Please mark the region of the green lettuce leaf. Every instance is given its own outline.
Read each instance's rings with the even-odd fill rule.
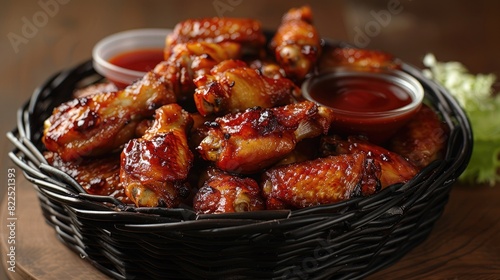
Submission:
[[[458,180],[465,182],[495,185],[500,182],[500,94],[493,92],[493,85],[496,79],[495,75],[491,74],[473,74],[468,71],[464,65],[458,62],[438,62],[433,54],[428,54],[424,59],[424,65],[429,68],[424,70],[424,74],[428,77],[433,79],[445,87],[457,100],[464,109],[470,121],[473,132],[473,137],[474,145],[470,162],[467,168]]]

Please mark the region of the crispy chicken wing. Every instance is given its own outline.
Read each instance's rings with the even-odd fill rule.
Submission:
[[[273,108],[252,108],[240,113],[230,114],[217,118],[214,122],[208,123],[210,127],[205,138],[201,142],[197,149],[205,160],[214,162],[218,168],[227,171],[241,173],[252,173],[276,163],[295,148],[297,142],[305,138],[311,138],[328,132],[333,116],[331,110],[319,106],[312,102],[304,101],[304,102]]]
[[[243,178],[220,171],[211,172],[210,176],[196,194],[193,201],[193,207],[196,212],[205,214],[220,213],[242,212],[264,210],[265,206],[258,183],[254,179],[248,178]]]
[[[313,68],[321,52],[321,43],[319,35],[316,29],[312,24],[312,12],[309,6],[303,6],[303,7],[289,10],[283,17],[282,22],[271,42],[271,47],[275,54],[276,59],[283,68],[287,76],[296,81],[301,81]]]
[[[265,37],[262,30],[260,22],[255,19],[214,17],[215,18],[189,19],[179,23],[175,26],[173,32],[168,35],[166,39],[166,57],[168,57],[171,47],[179,44],[191,42],[199,42],[203,41],[211,43],[233,42],[241,44],[246,49],[244,51],[259,52],[265,44]]]
[[[44,155],[50,165],[64,172],[72,177],[90,194],[107,196],[111,196],[116,198],[124,203],[129,203],[131,202],[125,194],[124,190],[119,181],[120,165],[120,156],[118,153],[108,155],[104,157],[89,159],[84,159],[77,161],[63,161],[57,153],[49,152],[45,152]]]
[[[169,56],[155,67],[154,72],[160,74],[167,87],[175,94],[177,101],[185,101],[193,95],[195,88],[193,80],[202,75],[208,74],[212,67],[225,60],[237,58],[241,57],[241,48],[240,44],[231,42],[214,43],[204,42],[191,42],[174,45],[171,49]]]
[[[364,187],[366,178],[377,178],[379,171],[378,167],[368,160],[366,154],[360,153],[354,154],[347,154],[336,156],[330,156],[313,160],[276,167],[270,169],[264,173],[261,184],[264,196],[266,200],[266,209],[272,209],[301,208],[337,202],[356,196],[373,194],[375,190]]]
[[[150,72],[137,82],[123,90],[113,92],[99,93],[74,99],[60,105],[54,109],[53,114],[44,122],[44,134],[42,140],[48,150],[58,153],[64,161],[68,161],[89,156],[97,156],[117,150],[135,134],[135,129],[140,121],[153,114],[154,110],[162,105],[175,102],[175,97],[160,80],[157,74]]]
[[[121,154],[121,163],[120,180],[128,197],[138,206],[146,206],[153,207],[157,206],[176,207],[189,195],[189,189],[185,182],[192,164],[193,155],[188,146],[186,132],[192,124],[192,120],[188,113],[176,104],[169,104],[156,110],[154,123],[141,138],[131,140],[126,145]]]
[[[400,69],[401,67],[400,62],[390,54],[376,50],[372,50],[353,48],[347,48],[328,46],[324,48],[318,67],[319,72],[324,72],[330,69],[338,67],[348,67],[362,69],[369,71],[380,69]]]
[[[210,75],[205,75],[201,76],[194,81],[197,86],[194,96],[195,102],[198,112],[204,116],[212,114],[220,115],[242,111],[250,107],[258,106],[263,108],[267,108],[289,104],[295,101],[294,96],[300,96],[300,90],[291,80],[284,78],[269,78],[254,69],[249,67],[245,62],[238,60],[226,60],[217,65],[210,71]]]
[[[327,136],[322,138],[322,142],[321,147],[323,155],[333,155],[346,154],[361,153],[366,154],[368,159],[373,161],[378,165],[380,165],[381,171],[380,181],[382,189],[383,188],[396,183],[405,183],[415,176],[418,172],[418,170],[413,164],[409,162],[400,155],[389,151],[384,148],[371,143],[363,139],[353,137],[349,137],[346,141],[337,136]]]
[[[391,138],[389,145],[389,149],[405,157],[416,166],[421,169],[433,161],[443,157],[444,155],[449,133],[449,128],[439,117],[434,110],[424,104],[416,115],[403,128],[398,131],[395,136]]]

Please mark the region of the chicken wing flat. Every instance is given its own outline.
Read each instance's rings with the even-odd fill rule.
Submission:
[[[212,172],[211,176],[203,185],[196,194],[193,201],[193,208],[197,213],[210,214],[224,213],[241,212],[264,210],[265,206],[258,183],[253,178],[243,178],[220,171],[218,172]]]
[[[374,193],[372,189],[363,187],[363,178],[376,178],[379,171],[372,161],[367,160],[366,154],[360,153],[355,154],[347,154],[336,156],[330,156],[313,160],[282,166],[270,169],[263,174],[261,185],[266,202],[266,209],[278,209],[301,208],[339,202],[356,196],[367,195]]]
[[[57,153],[49,152],[45,152],[44,156],[50,165],[64,172],[72,177],[85,189],[87,193],[97,195],[110,196],[116,198],[124,203],[131,203],[131,202],[126,195],[123,188],[120,184],[119,176],[120,170],[120,154],[112,154],[99,158],[87,159],[76,161],[63,161]]]
[[[154,72],[159,74],[168,88],[175,94],[177,101],[182,102],[192,97],[195,87],[193,80],[200,76],[207,74],[217,64],[225,60],[239,58],[241,55],[241,45],[237,43],[227,42],[218,43],[200,42],[192,42],[174,45],[171,49],[169,56],[155,67]]]
[[[284,78],[269,78],[254,69],[249,67],[246,63],[240,60],[225,60],[212,69],[210,75],[205,75],[201,76],[194,81],[197,87],[194,96],[194,100],[198,111],[201,115],[206,116],[211,114],[220,115],[242,111],[250,107],[258,106],[263,108],[267,108],[289,104],[295,102],[295,96],[300,96],[300,90],[291,80]]]
[[[128,197],[138,206],[146,206],[150,207],[161,206],[170,208],[178,206],[189,194],[189,189],[185,182],[193,160],[193,155],[188,146],[186,135],[186,131],[191,126],[192,120],[188,113],[176,104],[169,104],[156,110],[155,119],[151,128],[147,130],[142,138],[133,139],[126,144],[121,155],[120,181],[123,186]]]
[[[442,158],[444,154],[449,134],[449,128],[439,117],[433,109],[424,104],[416,115],[412,118],[408,124],[398,131],[395,136],[391,138],[389,145],[389,149],[405,157],[416,166],[420,169],[422,169],[433,161]]]
[[[297,142],[303,139],[315,137],[328,132],[333,116],[331,110],[321,107],[310,101],[305,101],[299,103],[273,108],[250,108],[243,112],[223,116],[218,118],[213,122],[208,123],[209,129],[206,136],[201,142],[197,149],[205,160],[214,162],[217,167],[225,171],[240,173],[253,173],[273,164],[281,159],[293,150]]]
[[[383,188],[396,183],[406,183],[418,173],[418,169],[399,154],[389,151],[384,148],[371,143],[363,139],[353,137],[349,137],[346,141],[337,136],[327,136],[322,138],[321,148],[323,155],[333,155],[346,154],[361,153],[366,154],[368,159],[373,160],[375,164],[380,165],[381,171],[380,179],[381,187]]]
[[[99,156],[116,150],[134,136],[136,127],[141,120],[152,115],[155,109],[162,105],[171,103],[176,101],[175,97],[160,80],[157,74],[150,72],[137,82],[120,91],[93,94],[71,100],[56,107],[51,116],[44,122],[44,134],[42,140],[48,150],[58,153],[64,161],[69,161],[90,156]]]
[[[271,47],[275,54],[276,59],[282,67],[289,78],[295,81],[302,81],[307,74],[312,70],[321,52],[321,43],[319,35],[316,29],[312,24],[312,12],[309,6],[303,6],[303,7],[289,10],[282,18],[282,22],[271,42]]]
[[[246,50],[253,51],[263,49],[266,40],[259,21],[252,19],[238,18],[213,17],[215,18],[189,19],[178,23],[174,28],[173,32],[168,35],[166,39],[166,56],[169,56],[168,52],[173,45],[191,42],[198,42],[203,41],[211,43],[232,42],[241,44]]]
[[[375,50],[371,50],[354,48],[345,48],[329,46],[324,48],[318,67],[319,72],[324,72],[330,69],[338,67],[345,67],[361,69],[368,71],[383,69],[400,69],[402,64],[391,54]]]

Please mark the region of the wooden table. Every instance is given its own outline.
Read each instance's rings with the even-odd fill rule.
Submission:
[[[477,187],[457,185],[452,190],[449,202],[443,215],[438,221],[429,238],[394,265],[369,277],[371,279],[500,279],[500,202],[500,187]],[[96,269],[88,262],[62,244],[57,238],[54,229],[45,223],[40,210],[36,193],[29,183],[18,172],[16,189],[15,240],[15,253],[16,261],[15,272],[6,271],[10,279],[31,279],[42,280],[65,279],[108,279],[108,277]],[[7,226],[10,222],[7,209],[6,200],[1,203],[1,229],[0,240],[2,257],[9,254],[7,239],[12,233]],[[4,261],[3,266],[8,268],[9,264]]]
[[[282,13],[289,8],[303,5],[303,0],[278,1],[178,0],[69,1],[65,0],[2,0],[0,12],[0,90],[2,119],[0,129],[2,135],[14,127],[16,109],[29,98],[33,89],[57,71],[71,67],[89,58],[94,44],[104,36],[127,29],[151,27],[171,28],[176,23],[186,18],[215,16],[254,17],[262,21],[264,27],[270,29],[276,28]],[[366,47],[390,52],[410,63],[418,66],[426,52],[433,52],[440,60],[459,60],[475,72],[500,74],[500,57],[497,53],[500,40],[498,35],[500,2],[486,0],[466,1],[443,0],[438,3],[405,0],[349,1],[318,1],[309,2],[314,12],[316,25],[322,36],[354,42],[360,31],[371,31]],[[500,187],[457,186],[453,190],[446,211],[427,240],[395,265],[374,275],[372,279],[405,279],[409,278],[462,279],[500,279],[500,231],[499,218]],[[43,221],[35,193],[18,172],[16,194],[18,205],[16,228],[16,273],[5,273],[1,267],[6,266],[8,231],[7,224],[6,199],[0,206],[1,252],[0,280],[11,276],[20,279],[106,279],[106,277],[59,242],[53,230]],[[0,137],[1,158],[0,163],[0,198],[6,198],[7,169],[13,166],[6,154],[12,148],[4,137]],[[390,13],[384,20],[376,16],[387,15],[388,4],[398,2],[398,13]],[[217,9],[219,3],[232,3],[224,10]],[[12,34],[20,36],[22,41],[12,41]],[[36,24],[30,31],[28,27],[29,23]]]
[[[13,232],[7,226],[11,221],[7,210],[7,197],[3,200],[1,215],[2,226],[1,237],[1,248],[2,256],[12,255],[10,248],[6,241],[12,236],[15,240],[15,273],[8,269],[13,266],[6,261],[2,262],[8,277],[12,279],[33,279],[40,280],[45,279],[49,280],[56,279],[110,279],[108,277],[97,270],[88,262],[62,244],[58,239],[53,228],[46,223],[42,215],[41,209],[39,206],[37,195],[31,184],[24,179],[20,172],[16,175],[16,200],[15,227]]]

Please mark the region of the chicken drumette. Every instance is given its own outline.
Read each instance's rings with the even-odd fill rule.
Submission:
[[[205,75],[201,76],[194,81],[197,86],[194,96],[194,99],[198,112],[204,116],[212,114],[220,115],[242,111],[248,108],[258,106],[264,108],[286,105],[294,102],[296,97],[300,96],[300,90],[291,80],[284,78],[270,78],[263,75],[258,71],[248,66],[245,62],[238,60],[226,60],[212,68],[209,75]]]
[[[271,47],[275,54],[276,59],[283,69],[288,77],[293,80],[298,82],[302,81],[305,77],[313,68],[321,52],[321,43],[319,35],[316,29],[312,24],[312,12],[309,6],[303,6],[303,7],[289,10],[282,18],[282,22],[275,34],[271,43]]]
[[[123,186],[128,197],[138,206],[153,206],[176,207],[189,195],[189,188],[185,182],[193,161],[193,155],[188,146],[186,132],[192,124],[192,120],[188,113],[176,104],[169,104],[156,110],[154,123],[141,138],[131,140],[125,146],[121,155],[120,181]]]
[[[205,160],[214,162],[217,167],[225,171],[244,173],[252,173],[258,171],[275,163],[292,151],[295,147],[297,142],[305,138],[311,138],[328,132],[333,116],[332,111],[309,101],[272,108],[252,108],[240,113],[226,115],[208,123],[209,129],[206,136],[201,142],[197,149]]]
[[[196,212],[205,214],[220,213],[242,212],[264,210],[265,206],[258,183],[254,179],[239,177],[213,168],[208,174],[208,178],[196,194],[193,201],[193,207]]]

